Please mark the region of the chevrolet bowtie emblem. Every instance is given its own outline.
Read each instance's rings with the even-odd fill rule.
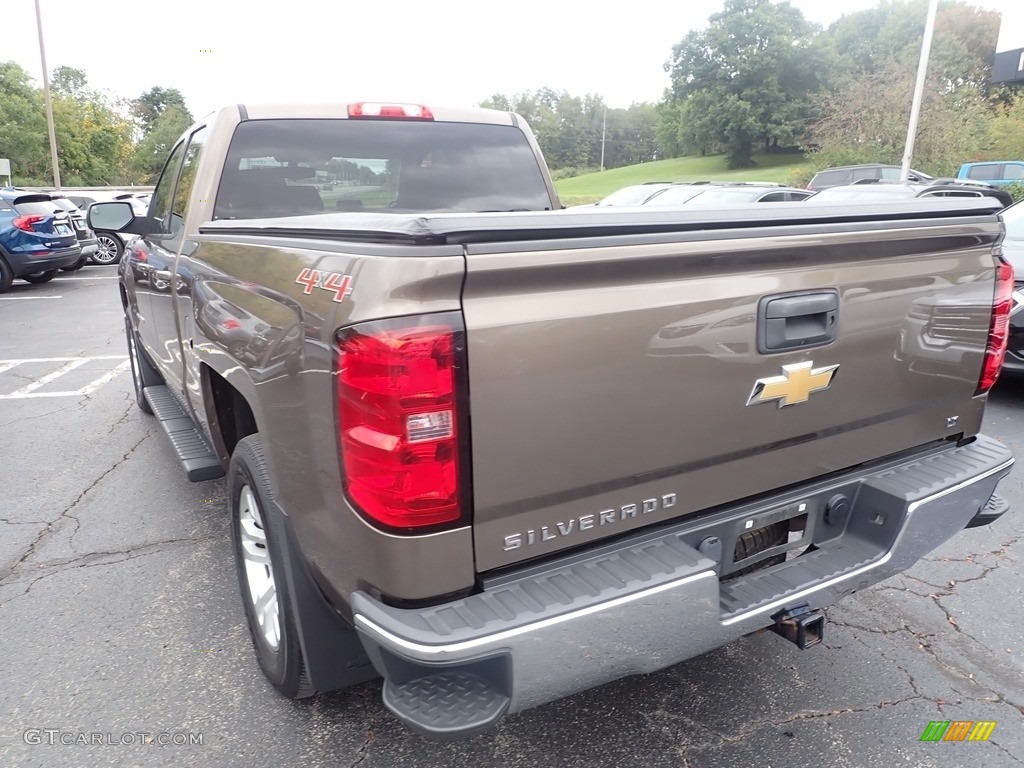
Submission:
[[[778,408],[806,402],[812,393],[828,389],[833,381],[839,364],[814,369],[812,362],[795,364],[782,366],[783,375],[764,378],[756,381],[753,389],[746,406],[778,400]]]

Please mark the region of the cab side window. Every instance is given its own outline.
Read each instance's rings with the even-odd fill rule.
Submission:
[[[171,250],[175,250],[180,240],[184,221],[187,214],[202,151],[208,130],[204,126],[193,133],[188,141],[177,185],[170,203],[166,231],[171,235],[165,246]]]
[[[172,194],[177,177],[181,159],[185,149],[185,142],[181,141],[174,149],[165,165],[154,191],[149,212],[150,218],[157,220],[161,223],[162,227],[161,231],[165,234],[169,233],[169,218]]]

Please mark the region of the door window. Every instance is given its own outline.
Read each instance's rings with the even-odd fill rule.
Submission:
[[[1024,179],[1024,166],[1017,164],[1009,163],[1004,166],[1003,178],[1008,179],[1017,180]]]
[[[968,178],[976,180],[986,180],[999,179],[1001,166],[998,164],[988,164],[984,165],[977,165],[973,166],[968,169]]]
[[[184,153],[184,157],[178,182],[170,206],[167,230],[170,237],[165,247],[172,250],[176,250],[182,234],[183,225],[188,209],[204,144],[208,129],[204,126],[193,133],[190,138],[187,149]]]
[[[172,202],[172,193],[178,174],[178,169],[186,146],[183,140],[175,147],[167,161],[160,177],[154,190],[149,213],[150,218],[160,221],[163,233],[169,233],[169,219]]]

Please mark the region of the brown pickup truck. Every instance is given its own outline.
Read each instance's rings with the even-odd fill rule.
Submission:
[[[767,627],[805,648],[821,640],[826,605],[908,568],[964,528],[991,523],[1009,506],[993,492],[1015,461],[1006,447],[978,433],[1005,351],[1014,272],[999,254],[1004,228],[991,201],[957,198],[850,204],[780,203],[705,209],[562,209],[533,136],[519,116],[496,111],[361,103],[347,105],[228,107],[199,122],[174,146],[144,218],[120,201],[91,207],[92,228],[136,234],[118,270],[138,406],[158,419],[191,481],[225,477],[241,592],[259,664],[280,693],[297,699],[382,676],[384,704],[413,729],[442,739],[470,735],[505,716],[621,677],[661,669]]]

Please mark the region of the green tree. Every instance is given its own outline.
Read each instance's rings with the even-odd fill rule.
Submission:
[[[724,10],[710,17],[707,29],[690,31],[673,49],[672,58],[664,65],[672,80],[670,101],[683,106],[679,113],[680,120],[696,122],[693,126],[679,126],[686,140],[680,143],[684,149],[697,145],[705,148],[718,143],[725,144],[730,168],[751,166],[753,150],[759,143],[767,149],[797,144],[812,110],[812,96],[819,89],[818,58],[813,44],[819,27],[807,21],[788,1],[778,3],[767,0],[726,0]]]
[[[979,148],[964,157],[964,161],[997,160],[1011,158],[1024,158],[1024,89],[1019,89],[1010,95],[1008,103],[998,107],[989,124],[989,141],[985,149]]]
[[[131,122],[117,110],[105,96],[90,88],[84,71],[68,67],[58,67],[52,75],[52,95],[54,119],[62,181],[70,186],[116,184],[126,180],[126,158],[131,154]]]
[[[832,78],[840,80],[852,74],[877,72],[890,66],[894,58],[911,66],[917,65],[927,14],[928,0],[883,0],[876,7],[844,16],[831,25],[821,37],[823,49],[829,53],[823,61],[830,65]],[[1000,18],[999,13],[952,0],[942,0],[937,11],[932,49],[929,61],[929,72],[955,86],[967,84],[986,88],[991,71],[991,59],[997,43]]]
[[[652,159],[657,155],[655,128],[657,120],[654,104],[635,104],[626,109],[607,109],[600,95],[588,94],[580,97],[546,88],[510,95],[496,94],[480,104],[484,107],[515,112],[525,119],[536,137],[549,167],[562,177],[600,166],[602,134],[605,131],[605,168],[611,168]]]
[[[86,74],[82,70],[66,66],[60,66],[55,69],[51,77],[51,95],[80,99],[90,99],[93,95],[88,87]]]
[[[876,162],[899,165],[902,161],[916,70],[901,59],[893,59],[875,72],[848,76],[837,88],[823,92],[819,102],[820,117],[809,130],[810,140],[815,149],[809,154],[817,167],[846,164]],[[966,86],[950,91],[947,81],[936,73],[927,79],[915,144],[913,168],[939,176],[953,176],[963,160],[973,155],[977,148],[986,144],[991,117],[980,87]]]
[[[44,105],[41,95],[33,86],[30,75],[16,63],[9,61],[0,64],[0,157],[11,159],[12,171],[15,183],[51,183],[51,175]]]
[[[160,118],[170,109],[174,108],[190,116],[187,123],[191,124],[192,120],[185,103],[184,97],[178,89],[154,86],[137,98],[133,104],[132,111],[135,117],[139,120],[143,135],[147,135],[155,129]]]
[[[186,108],[173,104],[166,108],[153,124],[151,129],[137,146],[132,167],[142,183],[151,184],[155,182],[174,144],[193,123],[193,118]]]

